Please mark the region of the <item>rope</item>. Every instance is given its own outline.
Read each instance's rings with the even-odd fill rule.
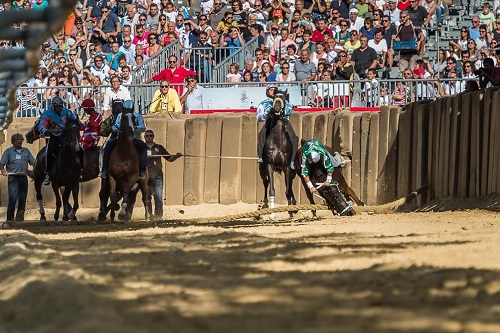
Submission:
[[[211,158],[228,159],[232,159],[253,160],[258,160],[258,158],[256,157],[250,157],[240,156],[242,157],[236,156],[225,156],[205,155],[200,155],[184,154],[180,156],[182,157],[195,158]],[[148,156],[148,158],[159,157],[170,157],[175,156],[177,155],[167,154],[154,154],[156,155],[152,155]]]

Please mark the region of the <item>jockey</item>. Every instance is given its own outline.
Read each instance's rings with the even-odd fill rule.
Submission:
[[[139,164],[140,178],[144,180],[146,176],[147,160],[147,147],[145,143],[141,139],[141,133],[146,130],[144,119],[141,114],[134,110],[134,115],[136,119],[136,128],[133,140],[133,143],[138,152],[139,156]],[[101,178],[107,178],[107,174],[109,165],[109,161],[112,150],[116,147],[117,138],[109,139],[104,149],[103,163],[101,175]],[[132,100],[127,100],[123,102],[123,111],[132,111],[134,107],[134,104]],[[114,133],[118,133],[119,128],[121,123],[122,113],[120,113],[117,118],[112,128]]]
[[[275,92],[277,90],[277,86],[273,85],[269,85],[266,90],[266,94],[267,98],[260,103],[257,108],[257,117],[258,121],[266,121],[269,112],[271,111]],[[284,116],[286,120],[285,130],[288,134],[291,140],[293,149],[292,154],[292,159],[291,166],[293,170],[294,164],[293,159],[297,151],[298,143],[298,138],[295,133],[291,125],[288,120],[292,112],[292,107],[288,101],[285,101]],[[263,163],[263,151],[268,129],[264,126],[261,130],[258,135],[258,145],[257,149],[258,157],[258,163]]]
[[[324,145],[317,139],[312,139],[304,143],[302,147],[301,166],[302,171],[301,175],[304,180],[311,193],[317,190],[315,186],[312,183],[309,177],[309,165],[315,163],[322,162],[327,172],[327,176],[324,185],[329,186],[332,181],[332,177],[334,170],[334,165],[338,165],[342,162],[337,160],[336,161],[336,157],[332,156],[326,149]]]
[[[80,140],[80,144],[84,151],[97,146],[100,139],[99,133],[101,128],[101,125],[103,120],[102,115],[95,110],[95,104],[93,100],[89,99],[85,99],[81,104],[81,108],[84,110],[85,114],[89,115],[89,119],[82,124],[82,128],[83,132],[82,136]]]
[[[46,149],[46,165],[45,172],[46,176],[43,184],[46,185],[50,184],[50,177],[49,172],[51,171],[55,154],[62,143],[61,135],[66,126],[68,119],[77,119],[76,115],[70,110],[63,107],[63,100],[58,96],[54,96],[51,101],[52,108],[46,110],[41,117],[38,127],[41,134],[43,136],[50,133],[50,137]]]

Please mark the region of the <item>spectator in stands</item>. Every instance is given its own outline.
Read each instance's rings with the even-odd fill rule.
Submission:
[[[121,31],[121,27],[120,20],[116,14],[112,12],[110,6],[103,6],[101,9],[102,16],[99,21],[98,25],[99,27],[105,35],[103,37],[107,40],[111,35],[118,39],[118,35]]]
[[[69,87],[62,87],[58,88],[58,95],[63,101],[66,108],[71,110],[74,111],[76,110],[76,106],[78,105],[78,101],[77,96],[70,91],[68,91],[72,89]],[[60,85],[62,85],[61,82]]]
[[[448,78],[451,79],[443,82],[442,83],[439,90],[440,94],[440,96],[451,96],[461,92],[465,90],[465,82],[461,80],[452,80],[458,78],[457,73],[457,72],[453,70],[448,72]]]
[[[158,35],[155,33],[150,33],[148,37],[148,47],[146,48],[145,53],[148,57],[152,57],[162,49],[161,45],[158,44]]]
[[[145,49],[148,45],[148,37],[150,33],[145,31],[144,27],[141,26],[136,28],[136,34],[133,40],[133,44],[136,45],[140,45]]]
[[[104,57],[103,57],[99,55],[94,58],[94,62],[91,66],[91,72],[93,76],[97,76],[104,82],[106,79],[108,75],[110,68],[104,61]]]
[[[233,16],[232,12],[226,12],[224,15],[224,19],[220,21],[215,29],[221,36],[228,34],[232,29],[233,27],[237,27],[237,23],[233,20]]]
[[[359,31],[363,27],[364,23],[364,19],[358,16],[358,10],[355,8],[351,8],[349,12],[349,22],[350,24],[349,31],[354,31],[352,30]]]
[[[349,55],[352,55],[353,51],[361,46],[359,38],[360,38],[360,34],[356,31],[355,32],[354,30],[350,32],[350,37],[349,39],[344,45],[345,50],[347,51]]]
[[[408,9],[410,5],[410,1],[409,0],[407,1],[399,0],[397,3],[397,7],[400,11],[407,10],[407,7]]]
[[[198,24],[196,23],[192,20],[186,21],[190,23],[191,23],[193,31],[195,31],[198,35],[201,31],[206,32],[208,37],[210,37],[211,32],[213,31],[212,27],[208,24],[208,17],[205,15],[200,15],[198,19]]]
[[[297,34],[299,30],[301,25],[300,26],[299,22],[301,19],[301,14],[299,10],[295,10],[292,15],[291,21],[290,19],[288,23],[288,28],[289,34],[295,36],[295,34]]]
[[[290,71],[290,64],[285,62],[282,66],[281,64],[281,71],[278,75],[277,73],[276,80],[278,82],[291,82],[296,81],[296,78],[294,73]]]
[[[101,5],[102,1],[96,0],[87,0],[86,5],[87,3],[87,15],[85,20],[88,22],[92,22],[101,18],[102,15],[100,3]]]
[[[68,65],[72,67],[71,68],[74,74],[79,78],[80,78],[82,73],[83,67],[83,63],[81,59],[77,57],[78,55],[77,50],[70,49],[68,56],[69,54]]]
[[[424,0],[420,2],[421,6],[427,11],[428,15],[428,17],[430,17],[429,21],[427,25],[431,27],[436,27],[434,26],[439,25],[440,28],[442,24],[442,20],[443,8],[440,6],[441,0]],[[409,10],[411,11],[412,7],[410,6]]]
[[[133,27],[139,23],[139,15],[136,11],[136,8],[134,4],[127,4],[126,9],[127,13],[125,17],[121,19],[121,23],[122,31],[125,26]]]
[[[469,38],[470,40],[469,33],[469,29],[465,27],[462,27],[460,31],[460,37],[458,40],[454,41],[455,40],[450,41],[451,46],[452,45],[459,51],[467,50],[467,45]]]
[[[258,72],[258,82],[267,82],[267,77],[264,73],[260,72],[259,74]],[[261,87],[265,85],[260,85]]]
[[[254,70],[254,60],[250,59],[248,59],[245,63],[245,65],[243,69],[240,73],[243,79],[243,81],[245,81],[244,74],[248,72],[252,74],[252,81],[256,81],[257,77],[257,72],[258,71]]]
[[[477,48],[476,43],[473,39],[470,39],[469,38],[467,47],[468,45],[467,51],[469,52],[471,61],[472,60],[475,61],[479,58],[480,54],[480,50]]]
[[[391,24],[398,25],[399,25],[400,21],[400,14],[401,10],[397,7],[398,0],[388,0],[387,2],[388,8],[389,9],[385,10],[384,15],[386,15],[389,17]]]
[[[492,58],[487,58],[483,60],[483,67],[478,69],[479,73],[478,78],[479,76],[479,84],[481,89],[488,88],[494,86],[500,86],[500,77],[497,73],[494,66],[494,62]]]
[[[289,33],[287,28],[282,28],[281,31],[281,38],[278,39],[273,45],[270,50],[271,55],[276,63],[278,61],[283,57],[286,56],[287,52],[287,48],[289,45],[293,45],[297,47],[296,43],[292,40],[287,37],[289,37]]]
[[[239,0],[233,0],[231,3],[233,20],[241,30],[245,29],[246,28],[247,18],[247,14],[244,10],[242,4]]]
[[[397,81],[395,90],[393,91],[391,95],[393,103],[393,104],[398,105],[405,105],[407,102],[407,95],[406,88],[402,81]]]
[[[254,82],[257,80],[253,78],[254,73],[250,71],[244,71],[241,76],[242,76],[242,82]],[[253,86],[247,84],[242,86]]]
[[[45,89],[44,88],[42,101],[44,105],[42,105],[46,108],[50,107],[50,102],[54,96],[56,96],[58,92],[56,88],[50,88],[52,87],[56,87],[58,84],[58,76],[55,74],[51,74],[48,78],[48,85],[46,86],[50,87]]]
[[[333,10],[337,9],[339,13],[342,18],[346,20],[349,18],[349,7],[350,1],[346,0],[335,0],[330,2],[330,8]],[[297,5],[298,0],[295,4]]]
[[[282,0],[272,0],[269,5],[269,6],[265,8],[265,12],[269,13],[269,18],[273,18],[273,21],[278,23],[278,24],[282,25],[285,20],[285,15],[287,14],[291,14],[291,10],[290,9],[286,3],[282,2]]]
[[[342,19],[338,10],[339,9],[334,9],[330,7],[330,16],[329,14],[330,19],[329,21],[330,25],[329,27],[332,31],[332,32],[336,31],[335,27],[336,28]]]
[[[111,114],[111,107],[114,100],[123,100],[121,101],[131,100],[131,97],[129,89],[122,85],[122,81],[119,76],[115,75],[110,78],[111,87],[106,88],[104,95],[103,108],[102,106],[103,112],[103,117],[106,118]]]
[[[121,67],[121,74],[122,80],[124,85],[128,85],[132,84],[132,81],[131,70],[129,66],[125,66]]]
[[[215,63],[213,51],[214,51],[212,46],[208,44],[208,36],[206,31],[201,31],[199,35],[198,41],[190,45],[190,48],[186,52],[184,58],[184,63],[186,67],[197,72],[199,78],[204,82],[209,80],[210,67],[214,67]]]
[[[480,18],[477,16],[473,16],[472,19],[472,27],[469,28],[469,34],[471,39],[474,40],[475,40],[480,37],[480,33],[479,29],[480,25]]]
[[[387,48],[386,40],[383,37],[384,33],[384,29],[380,27],[376,32],[373,40],[369,40],[368,42],[368,46],[374,49],[377,54],[378,60],[377,58],[378,64],[376,67],[376,69],[384,68],[386,65],[388,46]]]
[[[232,27],[229,31],[228,35],[227,36],[221,35],[220,40],[220,46],[223,47],[229,47],[230,51],[231,54],[237,51],[237,49],[245,45],[245,43],[238,27]]]
[[[401,72],[404,72],[406,68],[410,68],[412,71],[415,67],[415,64],[418,57],[419,52],[423,49],[425,41],[425,37],[421,30],[413,25],[409,18],[408,11],[402,11],[400,16],[401,22],[398,33],[395,38],[396,40],[405,41],[409,41],[414,38],[418,39],[417,40],[416,45],[416,50],[404,51],[400,52],[399,68]]]
[[[484,47],[489,47],[491,40],[492,36],[488,34],[488,29],[487,25],[483,24],[481,24],[480,27],[480,35],[479,37],[475,39],[476,45],[478,49],[482,49]]]
[[[494,29],[491,33],[492,33],[492,41],[495,40],[500,40],[500,17],[493,23]]]
[[[309,81],[315,81],[317,73],[316,66],[310,60],[310,53],[306,50],[302,50],[300,54],[300,59],[295,64],[294,70],[297,81],[299,81],[303,83],[307,83]]]
[[[373,19],[369,17],[368,17],[364,19],[364,25],[359,31],[361,35],[365,35],[367,36],[369,40],[372,40],[373,39],[376,32],[376,29],[373,24]]]
[[[83,34],[88,40],[88,31],[84,25],[81,17],[76,17],[75,20],[73,27],[72,27],[70,35],[72,42],[75,42],[77,39],[77,34],[79,33]]]
[[[316,52],[312,52],[310,55],[310,59],[312,63],[314,63],[315,66],[318,67],[318,63],[320,59],[326,59],[324,60],[328,61],[328,55],[325,50],[325,46],[323,42],[318,42],[320,43],[316,43]]]
[[[377,73],[375,69],[371,68],[367,70],[364,87],[364,92],[366,104],[367,107],[374,107],[378,105],[378,94],[380,89],[379,87],[379,83],[377,79]]]
[[[337,58],[338,54],[339,51],[344,50],[344,48],[338,44],[335,38],[328,38],[326,46],[327,46],[328,63],[333,65],[335,59]]]
[[[334,36],[332,30],[327,27],[326,20],[323,18],[319,18],[317,22],[317,28],[313,33],[311,39],[312,42],[316,43],[325,41],[324,34],[328,33],[329,37],[333,37]]]
[[[177,16],[177,12],[174,5],[171,1],[168,1],[163,9],[163,14],[165,14],[168,22],[175,22]]]
[[[420,80],[416,82],[415,89],[416,94],[415,95],[415,100],[424,100],[433,98],[433,85],[428,80],[432,78],[432,74],[427,70],[427,65],[423,59],[418,59],[416,62],[416,68],[413,70],[414,78]]]
[[[280,37],[278,33],[279,26],[276,24],[272,24],[269,29],[270,32],[266,38],[265,47],[270,49],[274,44]]]
[[[431,19],[431,15],[428,12],[424,7],[420,5],[418,0],[410,0],[410,5],[406,10],[408,13],[411,22],[416,28],[420,28],[421,30],[425,29],[428,25]]]
[[[218,28],[219,23],[222,21],[225,16],[226,11],[225,7],[223,10],[222,1],[223,0],[214,0],[213,4],[213,8],[209,11],[209,16],[210,24],[212,28],[213,29],[219,33],[220,33],[217,28]]]
[[[167,18],[165,14],[160,14],[159,17],[158,25],[157,26],[156,33],[161,41],[162,38],[164,34],[166,34],[168,31],[168,25]]]
[[[178,92],[183,88],[178,84],[183,84],[186,78],[190,75],[196,76],[197,73],[191,70],[189,70],[183,67],[178,65],[178,60],[175,55],[171,55],[168,59],[169,67],[163,70],[159,73],[155,75],[150,79],[143,83],[147,84],[153,81],[167,80],[174,85],[174,89]]]
[[[155,33],[156,33],[157,27],[159,23],[159,21],[160,13],[158,8],[158,4],[154,2],[150,4],[149,8],[149,12],[147,18],[147,24],[150,28],[150,32]]]
[[[78,80],[77,76],[73,72],[70,66],[64,66],[59,76],[59,84],[62,84],[66,86],[77,86],[78,84]]]
[[[119,43],[116,41],[111,44],[111,52],[107,55],[106,60],[107,65],[112,69],[115,70],[117,69],[119,65],[118,60],[119,56],[123,54],[119,49],[120,49]]]
[[[324,70],[328,70],[329,65],[328,65],[323,61],[322,61],[318,63],[317,68],[317,74],[316,81],[323,81],[322,74],[326,71]],[[323,60],[322,58],[321,60]]]
[[[18,91],[16,98],[18,104],[15,110],[16,117],[35,117],[38,115],[37,110],[37,105],[40,103],[35,93],[32,89],[28,89],[28,84],[21,84],[20,88],[20,92]]]
[[[169,80],[164,79],[160,81],[160,88],[155,91],[152,101],[149,108],[149,113],[164,113],[169,112],[182,113],[182,106],[180,101],[179,96],[176,90],[171,88]]]
[[[304,30],[303,37],[303,42],[298,45],[298,50],[307,50],[311,55],[311,53],[316,52],[316,43],[312,42],[311,39],[311,32],[308,30]]]
[[[237,83],[241,82],[241,75],[238,73],[239,67],[237,63],[233,63],[230,65],[229,72],[226,76],[226,82],[231,83]]]
[[[473,62],[468,60],[463,62],[463,78],[473,78],[477,79],[477,75],[474,73],[475,71],[476,70]]]
[[[365,0],[358,0],[354,7],[358,10],[358,16],[363,17],[364,17],[365,13],[368,13],[369,6],[368,3],[365,2]]]
[[[491,31],[493,28],[493,24],[495,21],[495,16],[491,11],[491,4],[487,2],[485,2],[482,6],[482,12],[479,16],[481,24],[485,24],[489,27],[488,31]]]
[[[453,73],[457,75],[455,76],[460,78],[462,77],[462,73],[461,69],[457,68],[457,62],[456,58],[450,56],[446,58],[446,62],[447,66],[446,67],[441,73],[441,77],[446,78],[450,77],[449,76],[448,74],[451,72],[455,72]]]
[[[47,0],[37,0],[33,3],[32,8],[34,10],[43,10],[48,7],[48,3]]]
[[[190,75],[186,78],[181,97],[180,101],[184,106],[184,111],[186,114],[190,114],[191,110],[200,109],[205,109],[207,106],[203,102],[204,88],[197,84],[197,77],[193,75]]]
[[[351,35],[349,30],[350,24],[351,23],[347,20],[341,20],[339,25],[340,27],[340,31],[336,32],[336,39],[339,43],[339,44],[345,48],[345,44],[349,39]]]
[[[351,58],[355,71],[359,76],[362,80],[367,77],[368,69],[372,68],[375,69],[378,63],[377,60],[377,55],[376,51],[372,48],[368,46],[368,37],[363,34],[360,38],[360,47],[354,50]]]
[[[261,70],[262,68],[261,74],[265,75],[266,77],[266,82],[275,82],[276,80],[276,73],[271,71],[272,70],[271,65],[269,62],[265,62],[267,63],[262,64]]]
[[[135,46],[133,46],[132,41],[132,37],[130,36],[124,36],[123,39],[123,44],[119,49],[120,52],[125,55],[127,63],[128,64],[133,64],[134,62],[135,50]]]

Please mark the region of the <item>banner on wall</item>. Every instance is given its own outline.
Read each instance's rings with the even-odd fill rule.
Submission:
[[[205,88],[203,96],[203,105],[210,109],[247,109],[256,108],[266,97],[265,90],[266,92],[266,87],[229,87],[227,88]],[[289,96],[289,100],[292,106],[301,106],[301,91],[299,86],[291,86],[287,87]]]

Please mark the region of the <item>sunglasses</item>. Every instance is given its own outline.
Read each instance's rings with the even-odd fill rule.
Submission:
[[[389,22],[391,20],[385,19],[383,19],[382,22]]]
[[[463,66],[467,68],[468,67],[472,67],[470,65],[467,65]]]
[[[339,25],[342,27],[347,27],[349,25],[343,24]]]
[[[101,11],[103,14],[108,13],[108,10],[103,10]]]
[[[76,54],[68,54],[71,56],[76,56]]]
[[[188,82],[195,82],[197,81],[193,79],[189,79],[191,80],[188,80]]]
[[[150,134],[145,134],[145,137],[154,137],[154,135]]]
[[[282,69],[289,69],[291,67],[285,66],[283,66]]]
[[[169,63],[176,63],[176,61],[169,61]]]
[[[132,41],[130,40],[124,40],[125,43],[130,43]]]
[[[150,37],[149,40],[155,40],[158,38],[154,37]]]
[[[169,85],[162,85],[159,87],[164,88],[169,88]]]
[[[176,22],[184,22],[184,20],[176,20]]]

